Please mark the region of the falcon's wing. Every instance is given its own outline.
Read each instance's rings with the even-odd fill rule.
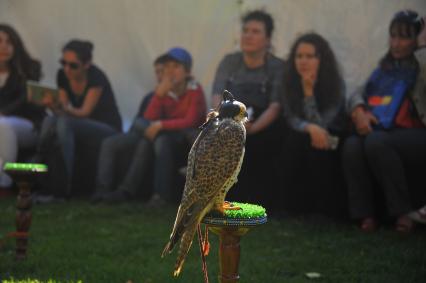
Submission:
[[[186,181],[183,198],[187,198],[194,194],[201,198],[210,198],[215,196],[225,184],[234,174],[244,150],[245,140],[245,130],[243,126],[231,119],[225,119],[217,125],[212,124],[212,129],[200,134],[200,139],[196,141],[189,155]]]
[[[224,185],[234,174],[238,167],[239,162],[244,150],[245,140],[245,131],[244,126],[231,119],[226,119],[217,123],[212,123],[200,133],[189,154],[185,187],[173,230],[170,239],[169,245],[167,249],[170,252],[181,236],[185,229],[200,220],[199,215],[206,207],[215,195],[217,195]]]

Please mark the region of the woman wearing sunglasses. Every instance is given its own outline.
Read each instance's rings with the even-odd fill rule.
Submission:
[[[97,149],[104,138],[121,131],[122,124],[112,88],[109,81],[104,72],[92,63],[92,56],[93,44],[87,41],[73,40],[65,45],[62,51],[62,57],[59,62],[62,66],[57,75],[57,83],[59,90],[59,106],[49,105],[57,115],[48,117],[44,121],[38,150],[38,154],[45,157],[51,147],[52,137],[56,137],[60,147],[66,170],[67,191],[61,192],[69,196],[75,156],[75,145],[77,141],[80,146]]]
[[[30,57],[21,39],[16,31],[8,25],[4,24],[0,24],[0,168],[2,168],[4,162],[15,162],[17,157],[18,148],[29,148],[35,146],[37,137],[35,128],[41,123],[44,113],[43,109],[26,102],[26,80],[39,80],[41,76],[41,66],[39,62]],[[0,188],[9,188],[12,184],[12,179],[0,170]]]

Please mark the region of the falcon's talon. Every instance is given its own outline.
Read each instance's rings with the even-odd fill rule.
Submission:
[[[223,204],[223,210],[241,210],[242,208],[233,204],[233,203],[226,201]]]

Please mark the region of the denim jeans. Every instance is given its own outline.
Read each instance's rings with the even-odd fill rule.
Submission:
[[[0,117],[0,186],[7,187],[11,185],[12,181],[10,177],[6,174],[2,172],[3,163],[8,162],[15,162],[17,157],[19,147],[26,148],[30,147],[35,145],[37,140],[37,133],[35,130],[31,121],[20,117],[8,116],[10,117]]]
[[[157,194],[166,200],[170,199],[172,194],[175,175],[178,169],[177,164],[179,157],[183,152],[186,157],[187,153],[183,151],[188,143],[185,131],[168,131],[159,134],[154,141],[154,154],[155,158],[154,163],[154,167],[153,194]]]
[[[169,199],[171,194],[175,175],[177,168],[177,157],[182,153],[182,149],[188,143],[185,131],[161,131],[153,142],[142,137],[138,142],[130,166],[124,179],[118,189],[134,195],[142,188],[143,182],[143,177],[150,165],[154,167],[153,193],[158,194],[165,199]],[[185,156],[188,153],[184,152]]]
[[[117,130],[107,124],[87,118],[80,118],[65,116],[48,116],[43,122],[38,146],[38,150],[41,154],[45,154],[54,143],[52,142],[57,141],[60,147],[64,162],[67,175],[68,186],[70,185],[73,172],[75,153],[75,146],[77,142],[80,145],[94,147],[94,148],[99,147],[103,139],[117,133]]]
[[[124,154],[126,150],[132,150],[133,152],[131,162],[123,181],[120,187],[132,194],[136,194],[137,190],[141,185],[143,173],[148,162],[147,157],[148,159],[151,152],[149,142],[135,132],[130,132],[128,133],[114,135],[105,139],[102,143],[98,161],[98,167],[96,181],[96,192],[100,192],[102,193],[111,191],[113,183],[116,177],[117,167],[120,157]]]

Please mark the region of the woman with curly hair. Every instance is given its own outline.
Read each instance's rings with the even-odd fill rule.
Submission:
[[[285,141],[283,150],[285,208],[291,211],[306,213],[320,213],[335,216],[339,216],[344,210],[344,196],[339,175],[339,145],[344,135],[345,123],[344,105],[345,105],[344,85],[335,56],[328,42],[321,36],[315,33],[308,33],[299,37],[292,46],[284,77],[283,113],[290,128]]]

